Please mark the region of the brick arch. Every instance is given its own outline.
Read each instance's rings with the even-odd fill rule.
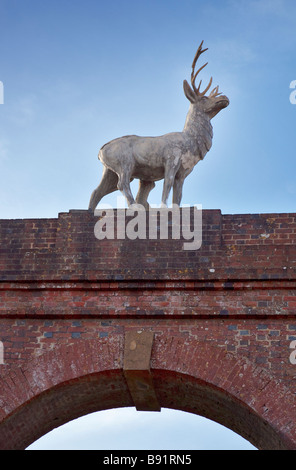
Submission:
[[[260,449],[295,449],[295,437],[292,433],[295,414],[294,397],[279,380],[275,380],[268,372],[253,365],[245,359],[238,359],[221,348],[200,343],[192,339],[160,335],[156,334],[152,350],[151,369],[156,395],[161,407],[181,410],[201,415],[223,424],[244,437]],[[26,366],[8,371],[2,375],[0,386],[3,392],[1,406],[0,449],[23,449],[50,430],[82,415],[100,410],[134,405],[123,371],[123,336],[115,335],[108,338],[87,341],[77,340],[75,344],[59,346],[38,356]]]
[[[272,376],[267,370],[257,366],[246,358],[240,358],[228,352],[224,348],[189,339],[184,339],[167,337],[160,339],[157,352],[153,358],[153,365],[155,369],[155,380],[159,402],[164,407],[173,408],[201,415],[219,423],[231,429],[249,441],[259,449],[295,449],[295,431],[293,422],[295,422],[295,397],[281,381]]]

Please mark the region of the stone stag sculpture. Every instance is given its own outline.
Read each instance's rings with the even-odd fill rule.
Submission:
[[[142,137],[134,135],[130,135],[115,139],[107,143],[100,149],[98,157],[104,166],[101,182],[97,188],[92,193],[89,204],[89,210],[94,210],[101,199],[106,195],[118,189],[125,197],[129,206],[136,203],[148,208],[147,197],[155,185],[155,181],[164,179],[161,204],[165,206],[170,192],[173,187],[173,204],[179,206],[181,201],[183,184],[186,177],[190,174],[197,163],[204,158],[211,147],[213,134],[211,120],[219,111],[229,105],[229,99],[225,96],[218,92],[218,86],[212,90],[209,96],[205,96],[212,84],[212,77],[204,91],[200,92],[201,81],[197,88],[195,84],[197,75],[207,64],[202,65],[195,73],[197,59],[208,49],[203,49],[203,40],[197,51],[192,64],[191,82],[192,88],[185,79],[183,85],[185,95],[190,102],[190,106],[183,131],[170,133],[155,137]],[[130,183],[134,178],[139,179],[139,189],[135,200],[131,191]]]

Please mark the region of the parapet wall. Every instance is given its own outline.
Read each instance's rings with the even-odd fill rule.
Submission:
[[[264,214],[222,215],[219,210],[203,210],[202,215],[202,246],[197,250],[184,250],[183,245],[184,241],[180,239],[134,240],[125,239],[113,240],[98,240],[94,234],[94,228],[98,218],[88,211],[73,210],[68,213],[62,213],[55,219],[0,220],[0,281],[67,280],[100,280],[104,281],[143,280],[245,280],[281,279],[291,280],[296,278],[296,214]]]

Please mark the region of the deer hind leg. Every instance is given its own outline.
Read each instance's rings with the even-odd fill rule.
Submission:
[[[131,177],[129,173],[125,172],[126,173],[120,174],[119,173],[118,178],[117,189],[123,194],[127,201],[129,207],[130,206],[135,203],[135,202],[130,186]]]
[[[137,204],[141,204],[146,210],[149,209],[149,205],[147,201],[149,194],[151,191],[155,186],[155,182],[151,181],[147,181],[141,180],[139,182],[139,187],[138,192],[136,198],[136,202]]]
[[[94,211],[97,205],[104,196],[108,194],[117,190],[118,178],[117,174],[108,168],[104,167],[103,173],[101,181],[99,185],[93,192],[90,199],[89,206],[89,210]]]

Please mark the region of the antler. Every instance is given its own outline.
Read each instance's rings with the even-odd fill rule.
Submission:
[[[195,72],[195,69],[196,63],[201,54],[208,50],[208,48],[204,49],[202,49],[203,43],[203,41],[202,41],[195,55],[192,65],[191,80],[191,84],[193,89],[197,96],[204,96],[210,88],[212,84],[212,76],[209,83],[205,90],[201,93],[200,89],[202,81],[201,79],[198,86],[198,88],[196,88],[195,83],[196,78],[199,73],[208,63],[205,64],[199,68],[197,72]],[[218,87],[217,87],[211,92],[210,96],[218,96]]]
[[[217,91],[219,91],[219,86],[218,86],[214,88],[210,94],[209,97],[215,97],[222,94],[222,93]]]

